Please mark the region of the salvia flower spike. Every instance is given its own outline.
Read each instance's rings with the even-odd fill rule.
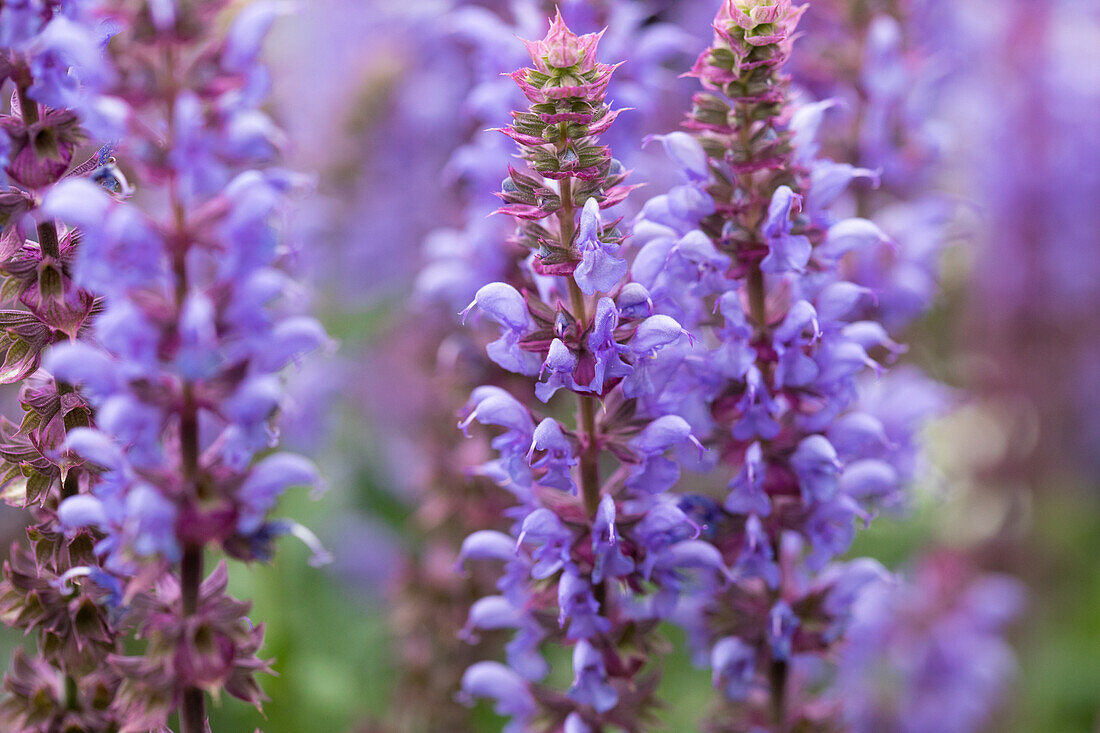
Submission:
[[[784,1],[727,0],[716,15],[714,43],[701,54],[691,73],[702,83],[683,131],[659,137],[672,159],[683,167],[684,184],[648,202],[635,226],[635,241],[643,244],[631,268],[634,277],[649,293],[656,311],[674,316],[698,338],[697,347],[674,363],[668,350],[664,391],[651,408],[680,412],[716,460],[715,477],[731,476],[724,496],[684,495],[680,502],[705,530],[702,535],[731,571],[731,584],[695,594],[678,613],[701,657],[710,659],[715,686],[729,702],[717,708],[708,726],[714,730],[824,730],[837,723],[837,710],[813,698],[805,661],[827,659],[844,634],[852,602],[861,587],[887,574],[871,560],[831,563],[850,546],[857,524],[904,502],[904,460],[879,419],[864,407],[865,377],[879,372],[902,351],[877,322],[862,319],[875,293],[844,279],[839,263],[848,252],[882,244],[887,237],[869,220],[836,218],[828,206],[845,187],[818,173],[835,164],[814,157],[814,109],[793,107],[785,68],[803,8]]]
[[[691,340],[674,318],[648,313],[646,294],[630,282],[622,249],[626,233],[603,213],[627,197],[626,172],[598,140],[617,115],[604,98],[614,67],[597,61],[598,34],[576,36],[557,17],[545,39],[527,43],[534,66],[511,74],[532,104],[503,131],[519,144],[529,170],[510,169],[499,196],[518,227],[512,241],[530,252],[507,281],[483,285],[466,312],[486,315],[500,326],[500,336],[487,350],[496,365],[530,379],[519,394],[492,385],[474,389],[459,426],[467,431],[474,422],[499,430],[492,443],[499,457],[475,470],[497,480],[518,502],[508,513],[512,532],[475,531],[462,546],[461,561],[505,561],[496,594],[472,605],[465,634],[488,628],[514,628],[505,665],[487,661],[471,666],[464,677],[460,699],[493,698],[499,712],[511,718],[509,730],[601,731],[611,726],[634,730],[653,718],[657,672],[654,660],[663,645],[655,633],[656,624],[671,613],[689,576],[713,585],[727,573],[716,552],[696,539],[697,529],[668,492],[679,472],[679,456],[698,456],[692,430],[680,416],[641,413],[634,406],[660,388],[651,371],[658,353]],[[564,691],[538,684],[549,671],[540,649],[549,643],[571,648],[574,682]],[[573,422],[560,422],[547,411],[570,391],[577,405]]]
[[[5,694],[0,704],[0,728],[13,731],[118,730],[125,717],[102,703],[117,693],[122,678],[108,661],[120,648],[122,582],[108,573],[93,548],[102,536],[94,532],[65,533],[65,506],[78,510],[89,502],[96,476],[89,466],[64,450],[69,439],[97,421],[88,399],[76,386],[39,368],[56,343],[89,339],[104,302],[95,289],[80,281],[75,267],[83,252],[82,234],[73,218],[55,216],[41,204],[67,182],[77,180],[120,199],[132,191],[105,149],[79,164],[79,150],[87,140],[118,130],[117,106],[103,93],[111,75],[92,2],[59,15],[37,3],[0,6],[0,82],[11,81],[13,88],[7,114],[0,115],[0,294],[2,323],[0,382],[20,385],[21,419],[0,418],[0,485],[4,502],[28,510],[27,543],[14,543],[0,583],[0,618],[35,639],[34,652],[18,651],[4,679]]]
[[[6,273],[27,312],[10,330],[9,373],[13,380],[34,372],[42,347],[60,339],[41,360],[51,378],[26,391],[27,416],[20,427],[4,427],[8,495],[41,505],[49,526],[32,532],[36,561],[11,560],[3,602],[12,617],[21,616],[47,633],[45,648],[76,649],[89,674],[71,675],[73,655],[17,661],[3,710],[21,723],[53,731],[75,715],[81,730],[160,731],[177,712],[183,733],[206,731],[205,696],[225,692],[259,706],[264,697],[255,676],[270,669],[259,653],[264,627],[248,619],[248,605],[226,595],[228,570],[224,563],[204,579],[204,556],[213,549],[246,561],[268,559],[277,537],[291,533],[318,547],[312,534],[288,521],[268,517],[280,493],[290,486],[317,484],[317,469],[305,458],[277,452],[274,420],[283,399],[280,370],[328,341],[317,322],[291,314],[279,296],[289,290],[277,211],[301,178],[274,166],[284,137],[259,109],[267,85],[258,50],[278,6],[260,1],[241,10],[223,32],[218,17],[229,5],[219,0],[186,3],[119,0],[105,3],[86,18],[99,73],[65,73],[62,61],[86,61],[83,46],[34,44],[61,54],[44,66],[42,85],[15,80],[19,94],[4,129],[38,136],[44,166],[20,149],[7,168],[12,180],[41,197],[36,246],[22,243],[23,215],[6,222],[21,246]],[[103,113],[110,111],[114,144],[70,171],[74,146],[82,139],[73,116],[53,105],[65,98],[103,130]],[[71,41],[72,13],[54,15],[51,2],[45,31],[62,22]],[[114,632],[123,621],[141,643],[123,648]],[[50,617],[32,621],[25,609],[39,606],[47,598]],[[98,22],[112,29],[105,56]],[[69,675],[67,684],[57,686],[52,668]],[[134,185],[122,171],[119,160],[133,173]],[[41,126],[52,126],[45,146]],[[42,689],[65,691],[49,698]]]

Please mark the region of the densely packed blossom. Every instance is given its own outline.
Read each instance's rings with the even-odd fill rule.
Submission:
[[[836,713],[802,692],[798,663],[827,656],[843,635],[852,600],[862,585],[886,572],[869,560],[830,565],[852,542],[856,524],[903,503],[910,453],[893,442],[884,421],[861,405],[860,377],[880,371],[902,351],[877,321],[865,319],[876,293],[843,277],[841,263],[847,254],[890,241],[871,220],[832,215],[829,207],[853,180],[872,176],[869,170],[814,157],[823,104],[791,107],[784,65],[791,52],[795,26],[805,10],[785,2],[728,0],[716,16],[714,44],[701,55],[691,73],[703,83],[684,131],[657,138],[683,169],[684,184],[648,201],[635,228],[635,241],[642,244],[631,270],[658,310],[676,317],[699,341],[658,355],[652,373],[660,379],[655,399],[640,401],[649,412],[683,414],[714,457],[705,467],[730,479],[724,498],[690,495],[683,498],[732,572],[732,582],[715,594],[696,594],[678,613],[713,670],[714,682],[731,702],[711,719],[714,730],[738,730],[744,727],[827,729]]]
[[[842,707],[815,694],[820,665],[842,645],[856,598],[889,575],[873,560],[833,563],[852,543],[857,524],[907,504],[905,489],[916,469],[915,434],[944,398],[943,391],[909,369],[871,389],[865,382],[904,352],[874,315],[911,317],[912,309],[882,309],[874,289],[845,278],[863,251],[896,245],[873,221],[833,214],[831,208],[853,181],[879,179],[876,171],[818,157],[817,134],[829,102],[792,106],[784,71],[802,9],[785,2],[727,1],[715,21],[715,39],[691,71],[702,83],[684,131],[654,137],[682,171],[683,184],[647,201],[635,226],[633,264],[625,260],[618,221],[608,233],[598,217],[601,204],[566,187],[599,178],[594,142],[573,137],[599,131],[603,115],[575,103],[565,110],[562,95],[604,94],[604,69],[583,63],[598,37],[574,37],[556,22],[545,40],[528,44],[537,68],[512,74],[534,106],[506,129],[539,176],[511,170],[499,195],[520,226],[513,240],[532,252],[516,280],[481,287],[472,305],[498,322],[501,336],[487,347],[490,358],[508,371],[536,378],[535,398],[547,403],[563,388],[582,395],[573,432],[497,386],[475,389],[462,428],[474,421],[505,428],[492,442],[500,457],[479,469],[520,498],[511,533],[477,531],[466,540],[462,556],[506,561],[500,592],[473,605],[468,629],[516,628],[506,666],[486,661],[469,668],[463,695],[493,697],[515,726],[588,729],[644,720],[639,700],[620,718],[624,679],[616,679],[617,607],[685,625],[698,655],[712,668],[714,684],[727,700],[708,723],[713,730],[774,729],[830,730],[841,722]],[[553,614],[556,594],[557,622],[573,645],[572,709],[547,689],[529,684],[547,673],[536,651],[547,637],[537,612]],[[676,491],[681,464],[728,483],[725,496]],[[600,437],[621,466],[604,486],[598,482]],[[590,520],[572,514],[559,492],[577,493]],[[604,292],[588,333],[584,299]],[[590,392],[604,403],[598,428],[584,395]],[[629,340],[614,336],[616,327],[642,318]],[[614,205],[617,177],[596,189]],[[693,457],[682,447],[693,442],[710,450]],[[560,216],[570,198],[582,212]],[[648,507],[630,493],[641,490],[649,497]],[[592,549],[577,556],[589,531]],[[666,567],[662,553],[681,559]],[[624,510],[645,515],[622,520]]]
[[[62,452],[67,439],[93,423],[93,412],[87,400],[69,383],[39,369],[43,354],[56,342],[90,338],[92,324],[104,307],[95,291],[74,280],[74,265],[82,245],[81,233],[43,210],[41,202],[68,181],[80,181],[109,197],[124,198],[132,192],[108,145],[77,166],[78,154],[90,137],[118,128],[118,105],[101,93],[112,78],[102,50],[106,37],[89,2],[61,13],[57,3],[0,4],[0,83],[10,80],[13,89],[8,113],[0,116],[0,228],[0,271],[2,275],[3,364],[0,381],[21,385],[22,418],[15,423],[0,417],[0,467],[4,501],[28,509],[33,523],[26,530],[28,544],[13,543],[0,588],[0,615],[8,624],[35,636],[36,654],[17,652],[4,680],[5,695],[0,707],[0,722],[7,731],[116,730],[121,717],[106,704],[119,688],[120,675],[106,663],[119,647],[119,616],[108,608],[122,586],[101,567],[93,546],[96,538],[87,534],[66,536],[59,523],[59,502],[84,499],[95,479],[88,469]]]
[[[929,309],[938,291],[940,262],[960,210],[959,202],[942,191],[942,169],[954,141],[942,107],[953,55],[958,53],[953,33],[959,27],[952,6],[939,0],[876,0],[870,3],[847,0],[826,0],[810,4],[800,26],[802,34],[790,66],[794,84],[815,100],[803,113],[819,126],[816,139],[805,144],[836,162],[819,164],[818,175],[826,187],[825,178],[851,171],[857,179],[835,203],[837,211],[850,211],[875,222],[888,237],[878,243],[846,254],[840,265],[848,280],[873,290],[875,296],[861,306],[863,314],[881,322],[893,338]],[[947,390],[909,365],[864,385],[873,395],[862,408],[882,422],[895,449],[892,461],[902,479],[912,479],[920,462],[917,435],[928,418],[944,412],[949,402]]]
[[[505,730],[587,733],[664,727],[665,628],[678,627],[709,704],[687,712],[693,730],[973,732],[989,720],[1013,665],[1002,633],[1021,602],[1017,585],[943,553],[921,561],[911,578],[847,554],[860,527],[911,505],[909,487],[924,468],[919,433],[956,395],[901,360],[910,328],[933,302],[943,248],[963,206],[938,192],[945,178],[976,206],[1010,257],[978,249],[976,292],[998,306],[974,331],[1002,347],[987,382],[1012,394],[1019,417],[1041,416],[1039,432],[992,436],[1023,465],[1031,450],[1058,464],[1092,433],[1049,430],[1071,402],[1088,425],[1093,334],[1086,205],[1095,186],[1079,117],[1094,110],[1091,78],[1063,50],[1091,39],[1080,0],[1036,8],[1013,2],[1006,23],[954,23],[959,4],[924,0],[578,0],[411,0],[363,12],[361,2],[319,0],[288,33],[290,135],[269,118],[269,70],[257,60],[267,29],[292,3],[230,0],[0,0],[0,213],[0,383],[17,385],[22,419],[0,420],[0,497],[30,517],[2,570],[0,617],[33,641],[13,657],[0,700],[0,729],[47,731],[208,731],[207,702],[228,693],[260,708],[260,676],[272,670],[248,604],[228,595],[229,566],[205,567],[215,556],[267,561],[278,537],[292,533],[326,556],[308,529],[270,516],[285,488],[320,483],[309,460],[277,451],[276,416],[295,411],[282,372],[328,342],[290,275],[296,238],[312,242],[304,262],[326,281],[325,308],[352,345],[340,369],[316,369],[299,412],[365,418],[347,485],[370,483],[354,501],[403,531],[343,530],[338,574],[389,578],[395,671],[386,712],[355,703],[366,730],[468,730],[489,706],[509,719]],[[960,49],[973,54],[972,77],[1007,71],[996,109],[945,127],[940,101]],[[329,182],[304,210],[288,206],[309,180],[279,167],[289,147],[304,166],[330,170]],[[1021,154],[985,159],[949,141],[973,133]],[[326,440],[313,419],[300,423],[308,444]],[[1057,346],[1081,340],[1075,358],[1049,358]],[[529,38],[557,10],[545,38]],[[1035,380],[1069,385],[1038,393]]]
[[[674,72],[668,66],[694,50],[693,38],[685,30],[667,22],[648,22],[657,11],[655,2],[561,2],[561,12],[573,28],[604,28],[601,52],[609,58],[631,58],[611,83],[613,99],[630,110],[607,134],[608,143],[619,152],[625,165],[655,175],[661,170],[642,154],[639,141],[644,133],[670,121],[667,111],[680,101]],[[478,133],[452,154],[444,173],[461,188],[465,202],[463,222],[456,228],[438,229],[430,234],[425,244],[427,262],[417,281],[418,295],[425,300],[464,304],[485,281],[507,277],[511,267],[500,240],[508,234],[502,219],[484,219],[493,209],[490,196],[499,186],[499,161],[509,155],[508,139]],[[520,98],[513,83],[499,71],[523,62],[523,48],[514,39],[537,33],[547,11],[554,12],[554,4],[529,0],[508,0],[498,9],[469,2],[457,4],[445,25],[456,41],[472,47],[474,67],[463,115],[477,131],[507,117]]]
[[[687,423],[676,414],[649,419],[635,412],[634,403],[653,388],[648,366],[663,349],[690,338],[671,316],[651,314],[645,291],[627,281],[627,261],[620,255],[624,234],[600,213],[627,197],[626,170],[597,139],[619,116],[604,100],[614,67],[595,60],[600,34],[574,35],[558,15],[544,39],[525,42],[535,66],[510,74],[530,102],[529,110],[512,112],[513,123],[500,131],[518,143],[530,170],[509,169],[500,191],[501,210],[518,224],[512,240],[530,252],[519,274],[523,290],[499,281],[481,287],[466,312],[478,312],[499,324],[500,335],[486,350],[498,367],[531,378],[521,393],[486,385],[473,391],[460,426],[466,431],[473,422],[502,429],[491,442],[498,456],[477,469],[511,492],[519,504],[508,511],[512,531],[477,530],[462,543],[462,561],[504,561],[498,594],[482,598],[472,606],[466,633],[499,628],[516,629],[506,648],[508,665],[486,660],[470,667],[463,676],[462,698],[488,697],[497,701],[497,711],[512,718],[508,730],[598,730],[609,724],[635,730],[652,716],[657,671],[651,663],[658,646],[653,627],[673,610],[689,571],[711,582],[725,573],[714,549],[695,538],[699,531],[668,493],[680,469],[665,453],[697,443]],[[540,648],[551,643],[571,647],[574,682],[564,693],[538,683],[550,672]],[[557,393],[576,395],[576,421],[560,423],[538,403],[558,404]]]
[[[417,282],[417,307],[408,318],[387,334],[385,353],[373,358],[395,378],[409,381],[408,360],[431,365],[433,373],[408,391],[432,391],[419,412],[417,434],[434,438],[414,441],[425,468],[413,479],[416,531],[424,535],[424,546],[415,550],[401,578],[394,616],[402,636],[403,664],[397,704],[401,725],[410,726],[416,717],[430,725],[462,719],[470,714],[452,701],[452,692],[473,655],[486,655],[495,635],[483,635],[481,648],[455,648],[455,632],[462,627],[469,603],[493,589],[491,574],[477,568],[461,579],[438,573],[441,563],[458,552],[463,537],[476,528],[508,528],[499,515],[505,493],[484,476],[465,474],[463,467],[484,461],[485,441],[440,435],[438,424],[450,417],[472,387],[489,383],[522,390],[522,378],[512,380],[485,357],[481,335],[461,326],[454,315],[486,281],[503,278],[520,286],[525,275],[516,265],[530,250],[509,240],[509,218],[487,216],[496,208],[492,194],[500,190],[501,167],[514,143],[504,135],[484,132],[484,128],[505,119],[522,94],[501,69],[514,67],[527,54],[517,37],[538,31],[553,3],[514,0],[500,3],[459,3],[439,21],[440,39],[429,33],[434,48],[447,50],[427,55],[433,67],[448,65],[448,76],[469,85],[460,120],[471,136],[453,152],[443,173],[464,205],[455,226],[432,231],[425,243],[425,266]],[[607,28],[599,49],[604,58],[629,55],[632,60],[609,83],[609,95],[632,109],[604,134],[631,168],[662,161],[640,147],[641,132],[672,123],[677,105],[663,104],[679,91],[673,61],[686,61],[690,38],[685,30],[666,22],[652,22],[662,10],[659,3],[569,2],[560,5],[562,15],[572,27]],[[371,396],[371,402],[392,417],[394,401]],[[456,74],[452,48],[462,49],[464,62]],[[456,626],[449,622],[458,608],[464,616]],[[437,209],[436,220],[446,222],[451,214]]]
[[[16,145],[8,173],[24,197],[37,205],[38,243],[22,243],[23,211],[13,215],[4,235],[18,250],[8,271],[27,313],[6,348],[13,379],[33,372],[43,345],[65,339],[44,356],[45,375],[25,391],[28,415],[20,429],[6,428],[9,493],[40,504],[53,527],[32,537],[47,566],[13,557],[4,604],[19,614],[20,594],[50,601],[51,617],[36,622],[50,639],[82,653],[96,673],[73,676],[66,661],[67,688],[53,682],[51,643],[44,644],[44,662],[19,660],[8,688],[32,708],[5,707],[27,730],[56,730],[64,716],[99,716],[76,724],[85,730],[158,730],[177,709],[183,732],[205,730],[204,693],[226,692],[258,705],[263,697],[254,675],[270,668],[258,655],[263,628],[247,619],[248,605],[226,596],[227,570],[223,563],[204,580],[203,555],[211,545],[243,560],[268,559],[274,539],[290,532],[314,543],[311,533],[292,522],[267,518],[278,496],[287,486],[317,483],[316,469],[304,457],[268,452],[278,438],[272,422],[281,401],[279,370],[327,340],[318,323],[287,313],[281,297],[294,291],[292,281],[278,266],[286,251],[279,238],[278,207],[298,178],[273,166],[283,136],[260,108],[269,82],[256,57],[276,7],[261,2],[240,10],[222,37],[214,24],[227,5],[219,0],[184,4],[119,0],[92,11],[91,4],[30,4],[27,16],[49,21],[29,46],[34,84],[24,87],[22,57],[10,56],[19,94],[4,127],[33,141]],[[81,138],[78,113],[110,109],[119,155],[133,166],[139,199],[121,200],[131,189],[107,147],[56,185]],[[117,646],[112,631],[121,620],[144,642],[139,653]],[[4,29],[21,11],[5,3]],[[110,94],[99,101],[89,96],[98,89]]]

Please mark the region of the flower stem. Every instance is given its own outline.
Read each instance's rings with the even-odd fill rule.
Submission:
[[[788,675],[788,664],[781,660],[773,660],[769,672],[771,712],[775,727],[775,733],[786,733],[786,691]]]
[[[760,333],[766,332],[767,326],[766,291],[765,279],[759,261],[753,261],[750,266],[747,278],[747,292],[751,316]],[[752,159],[752,138],[751,134],[752,116],[751,110],[746,105],[738,104],[735,108],[739,114],[738,134],[741,151],[748,161]],[[754,206],[745,207],[743,224],[747,232],[757,232],[760,220]],[[755,176],[751,172],[744,175],[739,186],[748,192],[750,201],[759,201]]]
[[[179,430],[181,472],[188,498],[197,501],[199,497],[199,434],[198,411],[191,382],[184,380],[182,385]],[[175,277],[175,294],[177,313],[181,314],[190,290],[187,263],[187,254],[190,244],[185,211],[177,180],[174,176],[169,183],[169,194],[173,224],[173,273]],[[180,613],[184,621],[198,610],[200,590],[203,577],[203,548],[199,545],[187,544],[183,549],[180,570]],[[184,687],[179,713],[181,733],[204,733],[206,729],[205,703],[203,691],[195,686]],[[176,93],[174,83],[167,106],[170,124],[170,145],[174,144],[175,136],[173,120]],[[170,46],[166,52],[166,66],[171,76],[175,69],[175,57]]]
[[[760,268],[759,263],[754,263],[748,273],[747,285],[750,310],[750,314],[759,331],[763,333],[767,328],[766,301],[766,291],[763,273]]]
[[[197,498],[198,450],[198,428],[197,411],[189,384],[184,385],[184,403],[181,415],[180,430],[181,455],[184,477],[187,485],[192,488],[193,496]],[[181,599],[181,615],[185,619],[198,611],[200,588],[203,576],[203,547],[189,544],[184,548],[180,571]],[[199,688],[188,687],[184,689],[180,712],[181,733],[204,733],[205,727],[204,694]]]
[[[600,500],[600,485],[598,461],[599,446],[596,439],[595,416],[595,398],[587,395],[578,395],[578,419],[584,443],[580,461],[581,484],[580,484],[582,499],[589,515],[595,516]]]
[[[183,390],[183,404],[180,417],[181,464],[185,483],[194,499],[198,498],[199,453],[197,408],[190,383],[184,383]],[[180,571],[181,599],[181,614],[184,620],[198,611],[199,595],[203,574],[203,550],[201,546],[189,544],[184,548]],[[204,733],[205,727],[204,694],[199,688],[188,687],[184,689],[180,712],[181,733]],[[186,279],[180,291],[186,292]]]

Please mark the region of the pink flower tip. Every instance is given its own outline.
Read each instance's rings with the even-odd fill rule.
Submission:
[[[596,67],[596,48],[605,31],[579,36],[572,32],[565,23],[559,8],[555,17],[551,22],[547,35],[541,40],[535,41],[523,40],[526,47],[536,67],[540,72],[550,74],[556,69],[563,69],[577,66],[580,72],[588,71]]]

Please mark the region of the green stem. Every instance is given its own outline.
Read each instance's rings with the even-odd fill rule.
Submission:
[[[600,500],[600,485],[598,461],[599,453],[599,447],[596,438],[595,415],[595,398],[587,395],[578,395],[578,419],[584,444],[580,460],[580,469],[581,479],[580,486],[582,499],[587,512],[593,517],[596,513]]]
[[[788,674],[788,666],[785,661],[773,660],[769,672],[771,713],[775,727],[775,733],[786,733],[787,729],[786,716],[786,693]]]
[[[192,498],[197,499],[199,495],[199,461],[198,410],[194,399],[192,385],[186,381],[183,386],[183,402],[180,415],[180,440],[181,462],[184,481]],[[199,593],[203,575],[203,552],[201,546],[189,545],[184,548],[180,572],[181,594],[181,614],[185,619],[198,611]],[[205,733],[204,694],[199,688],[189,687],[184,690],[181,703],[180,716],[181,733]],[[188,290],[185,265],[178,267],[177,292],[180,296],[180,308]],[[182,263],[186,258],[180,257],[177,262]]]
[[[787,700],[789,667],[786,661],[773,659],[768,667],[769,699],[769,709],[773,724],[773,733],[787,733]],[[751,203],[745,209],[740,222],[745,231],[753,233],[752,247],[757,247],[762,244],[759,234],[759,229],[770,199],[770,192],[760,192],[757,178],[752,171],[738,177],[737,186],[746,192],[746,199]],[[754,259],[747,273],[746,286],[750,315],[761,338],[768,336],[767,292],[766,280],[759,260]],[[752,162],[752,139],[753,109],[747,105],[737,105],[738,119],[738,142],[744,152],[746,162]],[[760,362],[761,369],[766,370],[769,365],[765,362]],[[778,546],[775,550],[778,557]]]
[[[203,573],[203,552],[201,546],[190,545],[185,548],[181,562],[180,578],[181,588],[181,613],[184,618],[197,613],[199,603],[199,594]],[[206,729],[205,700],[203,691],[196,687],[186,687],[183,691],[179,713],[181,733],[204,733]]]
[[[579,468],[580,476],[579,488],[582,502],[588,515],[595,518],[600,502],[599,450],[596,426],[596,405],[598,398],[592,395],[577,393],[577,408],[576,423],[581,442],[581,452]],[[560,244],[563,250],[571,248],[575,230],[575,204],[571,177],[560,180],[559,189],[562,205],[558,213]],[[578,333],[584,334],[590,326],[586,298],[573,277],[567,277],[571,311],[577,322]],[[594,597],[607,614],[605,584],[600,583],[593,588]],[[560,127],[559,150],[567,144],[566,125],[562,123]],[[598,725],[593,733],[602,733],[604,727]]]

